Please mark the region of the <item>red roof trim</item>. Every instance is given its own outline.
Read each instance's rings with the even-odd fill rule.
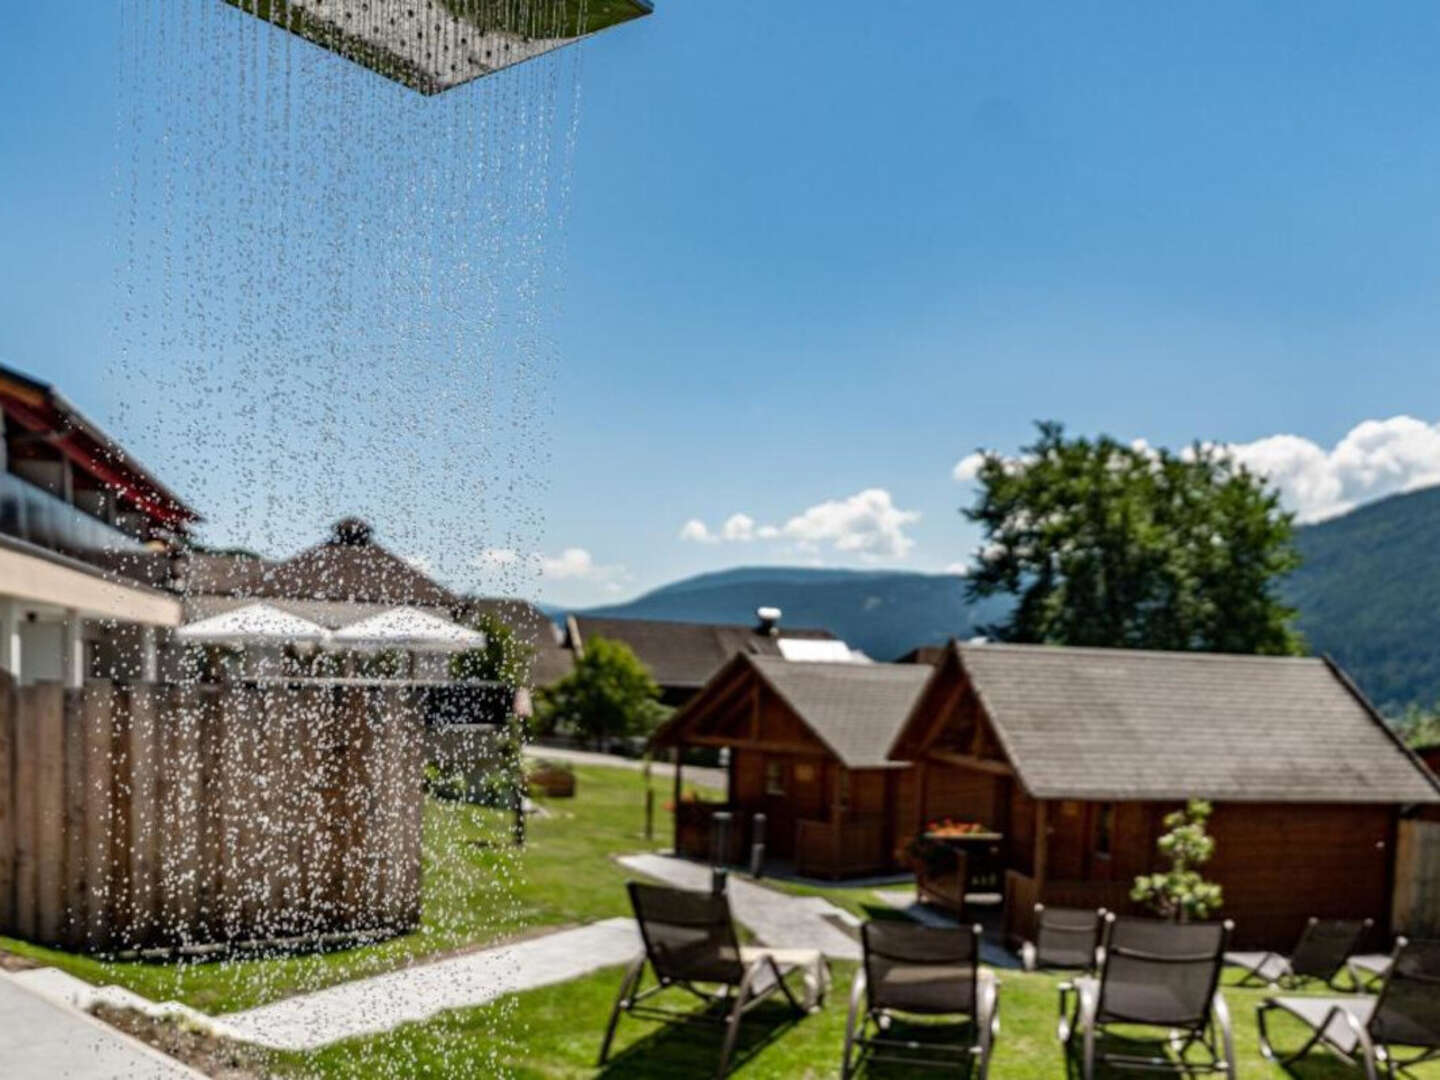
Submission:
[[[180,527],[199,518],[194,512],[157,493],[146,480],[130,470],[113,466],[105,459],[110,456],[106,447],[86,438],[71,425],[65,415],[48,405],[37,408],[0,388],[5,411],[27,429],[38,432],[54,432],[55,436],[49,442],[66,457],[119,493],[154,520],[167,526]]]

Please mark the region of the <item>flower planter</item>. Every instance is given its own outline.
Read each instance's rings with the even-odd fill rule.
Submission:
[[[568,770],[546,766],[542,766],[529,773],[527,779],[531,790],[552,798],[567,798],[574,797],[576,788],[575,774]]]

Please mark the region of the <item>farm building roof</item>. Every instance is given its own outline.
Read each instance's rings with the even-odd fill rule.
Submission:
[[[1339,669],[1323,659],[1019,645],[954,643],[937,673],[936,690],[918,704],[891,755],[912,760],[935,735],[933,708],[946,675],[964,674],[1018,778],[1033,797],[1117,801],[1199,798],[1259,802],[1440,803],[1440,781],[1423,768]]]
[[[737,653],[730,664],[748,666],[835,755],[848,769],[893,767],[895,763],[887,760],[886,751],[933,673],[926,665],[901,664],[791,661],[778,657]],[[654,734],[654,743],[662,746],[680,742],[689,719],[704,710],[704,692],[676,714]],[[728,683],[728,676],[718,674],[712,685]]]

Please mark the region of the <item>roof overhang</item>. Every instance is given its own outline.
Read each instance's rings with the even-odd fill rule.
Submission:
[[[61,395],[55,388],[11,369],[0,367],[0,408],[26,430],[43,439],[57,451],[160,524],[179,531],[202,518],[115,443],[113,439]]]
[[[117,578],[80,562],[12,538],[0,536],[0,595],[27,603],[57,607],[77,611],[86,617],[165,627],[176,627],[182,623],[182,605],[178,597]]]

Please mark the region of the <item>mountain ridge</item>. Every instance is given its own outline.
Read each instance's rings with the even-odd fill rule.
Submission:
[[[1295,537],[1305,563],[1279,587],[1282,597],[1298,609],[1297,623],[1314,653],[1333,655],[1377,705],[1391,714],[1412,703],[1430,707],[1440,701],[1440,486],[1388,497],[1327,520],[1297,528]],[[755,565],[708,572],[663,585],[629,601],[575,612],[583,614],[698,622],[748,623],[759,606],[778,606],[784,613],[781,625],[827,628],[877,660],[891,660],[920,645],[973,636],[1006,615],[1008,598],[967,601],[963,576],[892,569],[854,569]]]

